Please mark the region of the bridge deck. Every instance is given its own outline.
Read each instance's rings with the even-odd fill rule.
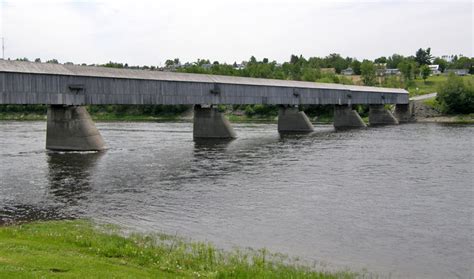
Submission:
[[[182,73],[142,70],[120,69],[97,67],[40,63],[0,60],[0,104],[57,104],[74,105],[97,104],[251,104],[392,104],[408,104],[408,91],[401,89],[386,88],[281,80]]]

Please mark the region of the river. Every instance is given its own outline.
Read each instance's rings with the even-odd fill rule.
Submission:
[[[52,153],[45,150],[45,122],[16,122],[2,121],[0,125],[0,224],[20,221],[87,217],[102,222],[117,224],[131,230],[142,232],[162,232],[210,242],[221,248],[241,247],[266,248],[273,252],[281,252],[326,269],[350,269],[356,271],[365,269],[382,277],[443,278],[472,278],[474,262],[474,154],[474,125],[411,124],[335,132],[331,126],[319,125],[313,134],[280,136],[275,124],[233,124],[239,138],[229,142],[193,142],[191,123],[96,123],[110,149],[101,153]]]

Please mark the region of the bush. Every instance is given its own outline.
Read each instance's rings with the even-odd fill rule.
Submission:
[[[465,114],[474,113],[474,87],[472,83],[468,81],[464,82],[462,78],[454,75],[455,74],[450,74],[446,82],[440,84],[438,88],[437,100],[440,104],[442,109],[445,113],[453,114],[456,113]]]

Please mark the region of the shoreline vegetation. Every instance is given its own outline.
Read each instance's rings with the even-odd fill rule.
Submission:
[[[111,225],[100,225],[87,220],[64,220],[60,221],[46,221],[0,226],[0,278],[41,278],[45,277],[78,278],[177,278],[321,278],[355,278],[357,274],[348,271],[332,272],[315,270],[319,267],[304,265],[296,259],[291,259],[284,255],[271,253],[266,250],[236,249],[229,251],[220,250],[208,243],[188,241],[178,237],[161,234],[146,235],[142,234],[125,234],[118,227]]]
[[[91,114],[93,121],[101,123],[99,122],[192,122],[192,116],[185,114],[155,116],[145,115],[119,115],[111,113]],[[427,117],[417,117],[414,122],[423,123],[431,123],[474,124],[474,113],[469,114],[445,115],[444,114]],[[262,115],[250,116],[238,114],[226,113],[226,116],[231,123],[277,123],[277,115]],[[17,112],[15,113],[0,113],[0,121],[46,121],[47,119],[46,113],[34,113]],[[318,124],[332,124],[333,120],[332,115],[323,115],[310,117],[311,122]],[[368,123],[368,115],[361,115],[364,122]],[[425,104],[429,106],[431,104]]]

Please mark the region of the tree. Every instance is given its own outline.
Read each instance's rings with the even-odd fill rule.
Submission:
[[[415,59],[415,61],[420,65],[427,65],[431,64],[432,56],[430,53],[431,52],[431,48],[428,48],[425,50],[421,48],[416,52]]]
[[[468,81],[465,83],[461,77],[455,76],[452,72],[448,77],[447,81],[441,84],[438,89],[437,101],[440,103],[443,109],[447,113],[460,113],[465,114],[474,113],[474,85]]]
[[[361,62],[356,59],[354,59],[351,64],[351,68],[353,69],[355,75],[360,75],[361,73]]]
[[[41,59],[40,58],[36,58],[34,62],[41,63]]]
[[[467,57],[463,56],[460,57],[454,61],[453,59],[453,61],[449,68],[454,69],[471,69],[472,66],[473,68],[473,60]]]
[[[198,59],[197,61],[197,65],[200,66],[204,65],[205,64],[210,64],[210,60],[208,59]]]
[[[302,75],[301,79],[304,81],[313,81],[311,82],[317,81],[320,77],[321,79],[321,74],[319,70],[320,69],[316,69],[307,67],[302,70]]]
[[[397,54],[393,54],[392,56],[387,59],[387,68],[393,69],[398,67],[398,66],[405,58],[401,55]]]
[[[336,53],[333,53],[331,54],[325,58],[327,64],[326,67],[333,68],[335,68],[336,73],[341,73],[342,70],[347,68],[349,65],[350,63],[351,62],[341,57],[341,55]]]
[[[426,80],[429,76],[431,73],[431,69],[426,65],[422,65],[420,68],[421,75],[424,81],[426,82]]]
[[[165,66],[168,67],[172,67],[174,65],[174,61],[169,59],[168,58],[165,62]]]
[[[433,60],[433,64],[438,65],[439,65],[439,68],[441,72],[444,72],[445,70],[448,66],[448,62],[445,60],[439,57],[438,57]]]
[[[413,63],[405,59],[399,63],[397,67],[400,71],[405,80],[406,81],[411,81],[414,75],[414,68]]]
[[[387,58],[383,56],[381,57],[380,57],[374,60],[375,63],[379,63],[383,64],[387,63]]]
[[[361,64],[361,76],[362,80],[365,85],[371,86],[375,85],[376,76],[375,73],[376,70],[375,69],[374,63],[368,60],[364,60]]]
[[[56,59],[50,59],[52,60],[47,60],[46,63],[57,64],[59,64],[59,61]]]
[[[251,56],[250,61],[249,59],[249,63],[255,64],[256,62],[257,64],[257,61],[255,57],[256,56]]]
[[[290,64],[294,64],[298,63],[299,59],[298,56],[292,54],[290,58],[290,62],[289,62]]]

